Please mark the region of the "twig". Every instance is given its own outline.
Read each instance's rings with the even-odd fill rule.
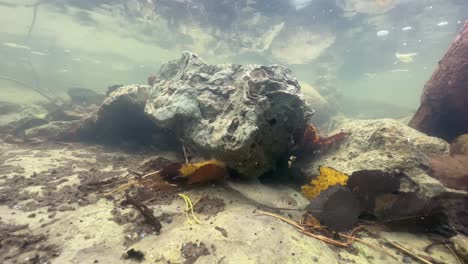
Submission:
[[[151,176],[155,175],[160,173],[160,170],[146,174],[141,177],[143,179],[148,177]]]
[[[448,244],[444,244],[448,249],[454,257],[456,259],[457,263],[457,264],[461,264],[461,261],[459,257],[458,256],[454,251]]]
[[[188,164],[188,162],[189,164],[187,155],[185,146],[182,142],[183,155],[184,154],[185,159],[185,163]]]
[[[11,78],[3,76],[0,76],[0,79],[16,83],[24,87],[32,90],[36,92],[51,102],[54,102],[54,100],[53,98],[49,96],[39,89],[35,87],[33,87],[21,81]]]
[[[261,214],[266,215],[277,218],[296,227],[297,228],[302,231],[305,231],[304,227],[300,225],[296,222],[292,220],[286,218],[269,212],[258,210],[257,209],[257,213]]]
[[[368,242],[362,239],[355,237],[354,236],[354,240],[365,245],[374,249],[380,250],[381,251],[388,255],[397,260],[398,258],[394,254],[387,250],[374,244]],[[339,235],[349,238],[349,236],[344,234],[339,233],[341,234]]]
[[[331,128],[334,121],[333,119],[330,119],[327,131],[327,136],[330,132]]]
[[[41,91],[39,83],[39,77],[36,71],[31,59],[31,53],[27,51],[27,63],[32,73],[32,75],[34,79],[34,90],[39,93],[45,97],[50,101],[54,104],[54,102],[50,97],[45,95],[44,92]],[[31,37],[34,27],[36,23],[39,5],[44,3],[40,0],[34,4],[33,5],[33,17],[29,28],[26,37],[26,42],[25,42],[29,47],[31,42]]]
[[[133,198],[127,193],[125,195],[126,201],[125,199],[124,204],[129,204],[135,207],[145,218],[148,224],[149,224],[154,228],[157,233],[159,233],[162,227],[162,226],[159,220],[154,216],[153,212],[154,211],[142,203]]]
[[[393,242],[387,239],[385,239],[389,244],[400,250],[404,252],[408,255],[418,260],[423,263],[428,264],[433,264],[433,263],[420,256],[419,256],[407,249],[400,245],[395,242]]]
[[[194,206],[204,198],[207,194],[208,193],[205,193],[201,195],[193,204],[193,206]]]
[[[345,242],[345,243],[337,241],[321,235],[317,235],[310,232],[304,231],[302,231],[300,232],[306,235],[320,240],[327,243],[338,246],[343,247],[347,247],[352,241]]]
[[[360,226],[352,230],[352,232],[348,235],[340,233],[341,236],[348,238],[348,241],[343,243],[329,238],[321,235],[317,235],[310,232],[302,225],[294,221],[275,214],[263,211],[258,210],[257,212],[261,214],[271,216],[277,218],[298,228],[300,232],[306,235],[320,240],[327,243],[332,244],[337,246],[346,247],[355,241],[357,241],[372,248],[377,249],[387,254],[396,260],[398,258],[388,251],[378,246],[358,238],[354,236],[354,233],[365,227]]]

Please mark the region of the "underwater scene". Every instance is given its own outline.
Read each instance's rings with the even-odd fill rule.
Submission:
[[[349,264],[459,264],[468,263],[468,0],[0,0],[0,221],[0,263],[48,263],[273,264],[300,263]]]

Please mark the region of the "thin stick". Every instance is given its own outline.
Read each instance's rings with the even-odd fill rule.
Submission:
[[[188,159],[185,146],[182,142],[183,155],[184,154],[186,164],[190,163],[188,161]]]
[[[271,216],[279,219],[294,226],[303,231],[305,230],[304,227],[303,227],[296,222],[294,221],[283,217],[269,212],[258,210],[257,212],[260,214]]]
[[[333,119],[330,119],[327,131],[327,135],[330,133],[331,127],[333,123]]]
[[[347,247],[350,243],[349,241],[345,243],[337,241],[321,235],[317,235],[310,232],[302,231],[300,232],[308,236],[315,238],[324,242],[338,246],[345,247]]]
[[[0,79],[8,81],[13,82],[20,85],[24,87],[32,90],[36,92],[48,100],[48,101],[53,102],[55,101],[52,98],[36,87],[33,87],[21,81],[11,78],[3,76],[0,76]]]
[[[204,198],[207,194],[208,193],[205,193],[201,195],[193,204],[193,206],[194,206]]]
[[[148,177],[151,176],[155,175],[160,173],[160,170],[146,174],[141,177],[143,179]]]
[[[448,244],[444,244],[448,249],[454,257],[456,259],[457,263],[457,264],[461,264],[461,262],[458,256]]]
[[[394,255],[394,254],[387,250],[383,248],[371,243],[359,238],[355,237],[354,236],[354,240],[359,242],[365,245],[374,249],[380,250],[381,251],[385,253],[395,259],[398,260],[397,256]],[[349,236],[344,234],[339,234],[342,236],[349,238]]]
[[[410,256],[422,262],[422,263],[429,264],[434,264],[426,259],[415,254],[409,250],[396,243],[386,239],[387,242],[396,248],[404,252]]]

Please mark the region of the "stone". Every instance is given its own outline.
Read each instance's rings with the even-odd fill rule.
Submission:
[[[157,126],[171,131],[188,146],[203,156],[222,160],[244,177],[257,177],[274,168],[274,163],[288,148],[293,131],[305,127],[310,113],[306,106],[297,81],[288,68],[282,66],[240,65],[223,64],[219,65],[209,65],[194,53],[184,52],[181,58],[170,62],[162,66],[146,107],[145,111],[152,119]]]
[[[145,113],[144,109],[148,95],[148,91],[149,87],[145,85],[128,85],[115,90],[107,97],[99,108],[83,120],[77,132],[77,137],[81,139],[97,141],[104,143],[108,143],[125,142],[129,141],[143,143],[152,143],[152,134],[157,131],[155,125]]]
[[[46,124],[28,129],[25,132],[25,137],[29,139],[37,138],[44,140],[53,140],[60,139],[61,136],[66,134],[70,130],[79,125],[79,119],[74,121],[53,121]]]
[[[5,115],[17,112],[21,110],[21,106],[17,104],[5,101],[0,101],[0,115]]]
[[[420,106],[410,122],[410,126],[429,135],[440,137],[448,141],[452,141],[457,137],[468,132],[468,81],[466,77],[468,74],[468,68],[465,66],[468,61],[468,21],[463,27],[460,33],[455,39],[444,56],[439,63],[431,78],[425,85],[421,98],[421,102]]]
[[[383,220],[388,220],[422,214],[431,213],[435,210],[443,210],[446,215],[456,215],[464,210],[464,198],[468,192],[454,190],[446,187],[439,181],[431,177],[427,157],[434,156],[447,155],[449,146],[443,139],[428,136],[411,128],[404,124],[392,119],[381,119],[377,120],[345,120],[337,129],[350,133],[349,137],[335,148],[325,152],[319,153],[313,157],[305,157],[297,164],[307,176],[317,175],[319,166],[330,166],[351,176],[349,184],[354,185],[350,189],[360,192],[365,191],[365,184],[372,186],[372,190],[379,189],[379,182],[384,185],[380,194],[372,192],[374,199],[361,205],[372,212]],[[451,217],[451,225],[460,230],[466,230],[466,226],[460,223],[461,217]],[[394,181],[388,177],[395,177],[398,188],[389,188],[388,183]],[[365,177],[385,177],[389,178],[375,181],[365,180]],[[352,177],[358,177],[355,175],[362,175],[361,179],[356,179],[351,183]]]
[[[45,124],[49,122],[45,118],[48,112],[44,107],[36,105],[23,105],[19,111],[10,112],[10,114],[0,115],[0,134],[12,136],[14,137],[23,136],[25,131],[28,129]]]
[[[105,99],[105,95],[101,94],[98,93],[92,90],[87,88],[75,87],[76,88],[72,88],[68,89],[68,94],[70,98],[72,103],[76,105],[83,106],[97,105],[101,104],[104,99]]]
[[[451,143],[450,148],[450,155],[468,155],[468,134],[465,134],[458,137]]]
[[[72,110],[72,109],[59,108],[51,111],[46,115],[45,119],[49,121],[71,121],[78,120],[84,117],[84,114],[80,112]]]
[[[311,106],[313,106],[314,115],[311,119],[315,126],[319,126],[323,124],[329,120],[332,113],[334,112],[328,102],[314,87],[309,84],[305,82],[300,82],[301,90],[304,96],[305,101]]]

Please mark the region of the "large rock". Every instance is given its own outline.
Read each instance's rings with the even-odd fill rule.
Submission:
[[[299,165],[307,175],[317,175],[319,166],[330,166],[351,176],[349,185],[353,185],[351,189],[367,199],[373,199],[367,203],[362,203],[366,210],[370,210],[373,214],[386,220],[429,214],[441,210],[449,217],[452,225],[466,233],[468,229],[459,223],[462,219],[455,216],[464,211],[466,192],[450,189],[429,175],[428,157],[444,155],[448,153],[449,145],[444,140],[428,136],[413,129],[404,124],[392,119],[382,119],[378,120],[347,120],[338,129],[351,133],[347,140],[341,144],[336,149],[319,154],[312,158],[304,158]],[[390,187],[391,183],[396,181],[396,188]],[[374,191],[378,189],[383,191]]]
[[[144,112],[144,109],[148,95],[149,86],[143,85],[130,85],[118,88],[110,94],[99,108],[88,116],[82,123],[77,133],[78,137],[81,138],[106,143],[119,143],[131,141],[133,143],[152,143],[152,135],[157,132],[154,124]]]
[[[329,121],[330,117],[335,111],[328,102],[314,87],[309,84],[305,82],[300,82],[302,92],[304,96],[305,101],[311,106],[313,106],[314,114],[311,120],[314,124],[314,125],[319,126]]]
[[[79,119],[74,121],[54,121],[44,124],[40,126],[33,127],[28,129],[24,131],[25,138],[29,139],[48,140],[54,140],[61,139],[62,135],[65,135],[69,131],[79,125]]]
[[[232,168],[238,171],[242,176],[257,177],[273,168],[275,160],[286,151],[293,131],[305,126],[309,113],[302,97],[299,84],[289,69],[281,66],[239,65],[209,65],[195,54],[185,51],[181,58],[163,65],[158,75],[159,79],[147,104],[145,110],[158,126],[174,131],[175,135],[200,154],[223,160]]]
[[[76,88],[70,88],[67,92],[70,98],[72,103],[79,106],[84,106],[97,105],[101,104],[104,99],[105,99],[105,95],[96,93],[96,92],[90,89],[84,88],[74,87]]]
[[[14,111],[4,115],[0,115],[0,134],[5,135],[9,135],[20,136],[24,135],[24,131],[30,128],[46,124],[48,122],[45,118],[48,112],[45,108],[37,105],[25,105]]]
[[[410,122],[410,126],[430,135],[440,137],[450,141],[463,134],[468,133],[468,80],[466,76],[468,75],[468,67],[466,67],[468,60],[468,22],[467,22],[446,53],[439,63],[431,78],[426,84],[424,88],[420,106]]]

